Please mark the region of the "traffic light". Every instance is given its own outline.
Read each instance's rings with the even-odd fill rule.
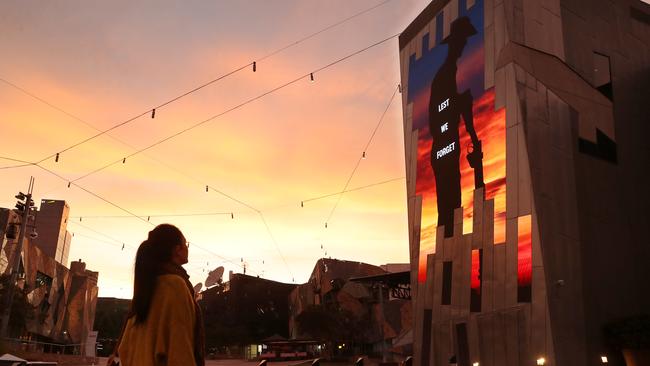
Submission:
[[[34,206],[34,202],[32,198],[31,199],[31,194],[27,194],[27,195],[22,192],[18,192],[20,193],[14,197],[19,201],[15,204],[16,209],[20,212],[24,212],[26,208],[28,209]]]
[[[18,201],[15,206],[18,211],[23,212],[24,212],[25,208],[25,203],[23,202]]]

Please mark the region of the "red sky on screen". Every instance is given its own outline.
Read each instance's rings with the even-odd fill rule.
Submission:
[[[471,289],[480,289],[480,254],[479,250],[472,250],[471,255],[471,284],[470,282]]]
[[[475,129],[479,138],[482,142],[484,155],[484,178],[486,186],[486,199],[495,199],[495,242],[503,242],[505,235],[505,173],[505,109],[494,111],[494,102],[495,96],[494,89],[489,89],[479,99],[475,99],[473,108]],[[423,199],[422,210],[422,225],[420,241],[420,264],[419,277],[420,281],[424,281],[426,274],[426,255],[435,252],[435,240],[437,221],[437,213],[435,181],[430,162],[430,154],[432,142],[428,129],[420,129],[418,143],[418,157],[416,187],[416,195],[422,195]],[[471,232],[471,228],[473,212],[473,200],[474,180],[473,171],[465,157],[470,138],[462,123],[460,130],[461,161],[460,159],[461,177],[462,205],[464,209],[464,233]],[[415,97],[414,113],[428,113],[429,90],[424,95],[419,95]],[[420,107],[422,103],[426,104],[427,108]]]
[[[527,286],[531,284],[532,274],[532,228],[531,215],[523,216],[518,218],[518,286]]]

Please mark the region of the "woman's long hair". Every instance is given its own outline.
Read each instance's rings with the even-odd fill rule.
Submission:
[[[135,323],[142,323],[146,320],[155,290],[156,280],[160,272],[163,265],[170,262],[172,257],[173,251],[176,246],[184,244],[184,236],[178,228],[170,224],[161,224],[148,233],[148,237],[138,248],[136,256],[134,274],[134,292],[129,316],[135,316]]]

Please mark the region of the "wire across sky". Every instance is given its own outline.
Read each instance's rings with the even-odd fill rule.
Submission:
[[[281,264],[292,279],[296,277],[285,254],[286,246],[282,245],[283,239],[274,232],[273,224],[264,216],[267,211],[280,210],[284,207],[306,206],[327,198],[335,198],[335,202],[329,212],[325,222],[331,221],[343,194],[372,188],[403,180],[403,171],[383,177],[375,175],[371,180],[350,188],[355,172],[368,152],[368,148],[383,122],[386,114],[399,88],[395,86],[388,103],[383,110],[375,111],[382,116],[368,133],[371,138],[358,146],[360,154],[355,157],[355,167],[346,178],[343,187],[332,193],[323,194],[323,189],[312,190],[313,194],[299,193],[285,203],[263,204],[259,205],[254,198],[225,190],[212,179],[175,166],[171,162],[156,156],[151,150],[191,131],[206,125],[236,110],[242,109],[283,89],[301,82],[310,82],[316,76],[315,85],[329,76],[321,72],[379,46],[391,44],[399,34],[394,34],[370,43],[363,47],[327,62],[307,72],[299,72],[296,76],[233,104],[224,109],[161,137],[157,137],[140,148],[135,147],[112,133],[127,126],[137,118],[154,118],[157,122],[161,114],[165,117],[165,107],[183,98],[188,98],[197,91],[213,86],[235,74],[243,72],[254,73],[253,78],[262,73],[274,72],[264,62],[270,58],[338,27],[373,11],[391,2],[386,0],[373,5],[319,29],[264,55],[183,92],[151,107],[142,108],[143,112],[104,128],[100,128],[48,99],[6,78],[0,79],[2,83],[11,87],[70,118],[96,129],[95,133],[67,145],[36,160],[24,160],[20,153],[6,151],[0,158],[11,163],[0,167],[3,172],[32,166],[57,179],[70,188],[76,188],[106,205],[121,211],[123,215],[83,212],[74,217],[83,218],[83,222],[75,222],[81,229],[96,233],[92,240],[108,243],[121,250],[135,244],[123,243],[111,233],[93,227],[98,220],[130,217],[149,227],[161,219],[172,218],[221,216],[230,220],[239,216],[251,214],[258,215],[270,244],[276,251]],[[82,185],[82,181],[117,164],[125,164],[126,173],[133,157],[141,154],[159,162],[167,168],[196,183],[197,189],[215,193],[237,204],[242,208],[226,207],[222,210],[217,206],[207,210],[166,211],[158,209],[137,209],[124,206],[126,202],[117,195],[107,196],[95,189],[98,179],[92,179]],[[130,148],[131,152],[94,168],[89,164],[84,164],[88,170],[71,177],[61,171],[54,160],[61,160],[67,164],[74,164],[75,157],[67,153],[83,145],[89,145],[99,137],[105,135]],[[209,255],[241,268],[241,262],[215,253],[207,246],[190,240],[193,245]],[[45,160],[52,160],[45,165]]]

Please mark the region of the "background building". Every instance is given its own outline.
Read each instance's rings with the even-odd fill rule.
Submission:
[[[87,340],[92,334],[98,290],[97,284],[98,272],[89,271],[81,260],[72,262],[69,269],[33,242],[29,234],[23,241],[19,270],[18,287],[20,291],[18,298],[25,301],[21,314],[12,314],[12,318],[22,316],[19,326],[10,330],[10,338],[20,338],[24,341],[38,342],[36,347],[42,350],[52,350],[53,345],[75,345],[63,349],[67,352],[84,353]],[[2,208],[0,212],[0,233],[2,244],[0,251],[0,273],[5,279],[10,273],[9,263],[13,263],[13,259],[16,254],[17,239],[7,239],[7,230],[16,230],[9,227],[20,224],[20,216],[12,210]],[[58,219],[40,221],[36,219],[38,233],[45,232],[47,237],[53,238],[48,233],[59,232],[66,226]],[[67,217],[67,204],[63,201],[58,201],[52,217]],[[66,256],[67,249],[57,252],[56,247],[50,246],[50,254]],[[69,239],[62,239],[59,243],[69,243]],[[46,243],[54,243],[46,239]]]
[[[204,321],[206,332],[206,346],[211,353],[228,353],[232,355],[238,354],[247,358],[255,358],[261,351],[261,344],[264,339],[274,336],[287,337],[288,333],[289,314],[288,307],[288,295],[297,285],[283,283],[248,275],[231,273],[229,281],[217,284],[201,292],[201,299],[199,303],[203,312]]]
[[[403,352],[405,348],[395,349],[393,342],[401,339],[412,328],[412,315],[410,299],[393,299],[389,290],[380,291],[378,281],[358,281],[371,277],[379,277],[390,274],[380,267],[360,262],[323,258],[318,260],[307,283],[297,286],[289,295],[289,328],[292,339],[305,339],[321,341],[327,343],[322,353],[327,357],[350,357],[362,354],[380,356],[384,350],[387,355]],[[399,269],[401,265],[393,265],[388,267]]]
[[[106,357],[112,354],[116,343],[119,337],[130,306],[131,299],[107,298],[98,297],[97,302],[94,324],[94,329],[98,331],[98,338],[97,355]]]
[[[648,234],[649,177],[650,153],[647,145],[650,85],[650,7],[641,1],[575,0],[444,0],[432,2],[400,35],[400,44],[410,238],[411,278],[415,320],[414,347],[415,365],[447,365],[454,360],[460,365],[532,365],[543,358],[548,365],[592,365],[606,357],[610,365],[648,364],[647,321],[650,298],[645,279],[650,276]],[[450,155],[459,162],[461,198],[445,228],[437,215],[448,208],[436,206],[451,174],[435,164]],[[467,130],[466,116],[456,121],[447,108],[467,106],[466,91],[473,97],[470,110],[480,145]],[[446,101],[437,99],[436,75],[456,82]],[[459,139],[441,148],[436,145],[447,134],[446,123],[457,123]],[[453,46],[463,49],[451,66],[446,64]],[[478,184],[477,166],[483,168],[484,186]],[[482,166],[468,160],[477,155]],[[478,147],[481,154],[471,154]]]
[[[43,199],[36,215],[36,225],[38,228],[38,237],[32,241],[40,247],[44,254],[53,258],[60,263],[67,267],[70,244],[72,239],[71,235],[67,230],[67,225],[69,214],[69,205],[63,200],[59,200]]]

